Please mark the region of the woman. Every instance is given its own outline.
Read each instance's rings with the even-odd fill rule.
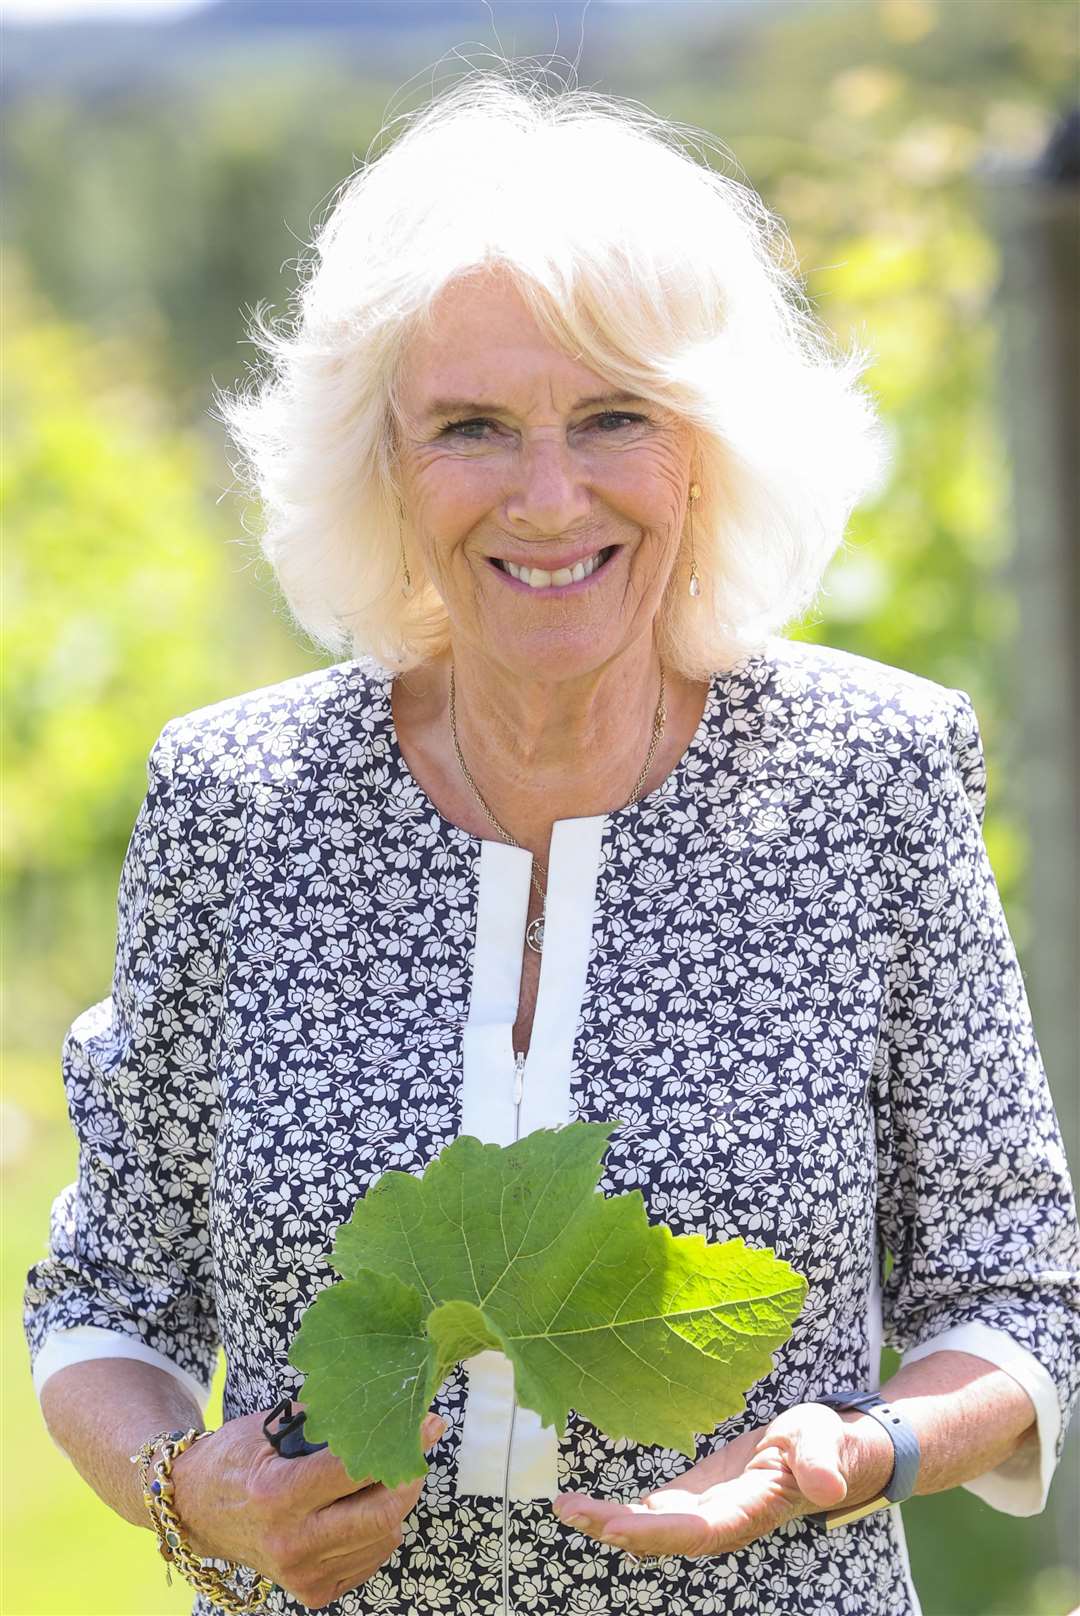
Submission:
[[[48,1429],[102,1497],[130,1521],[151,1525],[131,1456],[170,1429],[197,1429],[220,1343],[228,1359],[223,1426],[179,1452],[172,1471],[174,1512],[193,1554],[255,1568],[274,1583],[268,1610],[534,1612],[917,1612],[896,1498],[963,1485],[1008,1515],[1042,1510],[1080,1382],[1080,1229],[1020,973],[980,834],[986,779],[977,720],[963,691],[777,632],[809,603],[854,503],[882,474],[882,440],[853,355],[835,356],[770,244],[776,225],[751,193],[689,156],[670,126],[608,99],[477,74],[434,103],[337,199],[290,332],[262,331],[273,365],[249,395],[222,401],[268,514],[264,544],[299,624],[346,661],[168,722],[155,746],[122,881],[113,995],[77,1019],[64,1046],[65,1082],[82,1147],[79,1180],[57,1199],[49,1254],[28,1276],[27,1329]],[[307,1304],[334,1277],[325,1256],[359,1194],[388,1167],[419,1171],[461,1131],[497,1142],[574,1117],[618,1119],[601,1188],[641,1188],[653,1222],[773,1249],[809,1279],[806,1306],[740,1415],[701,1437],[697,1459],[608,1439],[575,1415],[561,1444],[514,1400],[502,1357],[483,1353],[447,1381],[423,1430],[432,1466],[422,1486],[357,1486],[329,1450],[287,1461],[266,1443],[264,1415],[302,1382],[286,1356]],[[903,1352],[900,1372],[879,1389],[881,1340]]]

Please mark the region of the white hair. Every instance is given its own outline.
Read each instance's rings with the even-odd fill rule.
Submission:
[[[692,517],[701,594],[689,597],[689,525],[658,613],[657,644],[668,665],[696,679],[753,651],[810,605],[857,501],[879,485],[888,459],[884,429],[858,379],[869,358],[860,347],[842,353],[809,308],[786,229],[749,186],[718,173],[707,160],[724,149],[711,137],[599,92],[540,82],[506,64],[473,71],[401,123],[402,132],[344,182],[301,270],[294,314],[275,330],[256,311],[248,334],[269,360],[234,395],[215,393],[221,417],[241,455],[232,467],[261,504],[264,520],[260,541],[297,625],[331,655],[370,655],[386,667],[405,671],[449,645],[448,615],[417,553],[407,554],[414,592],[404,597],[395,455],[398,364],[409,336],[447,284],[486,265],[508,271],[535,316],[559,345],[612,383],[674,410],[693,427],[692,474],[702,487]]]

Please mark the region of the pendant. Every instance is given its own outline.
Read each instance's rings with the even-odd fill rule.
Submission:
[[[542,951],[544,936],[544,920],[542,915],[535,918],[529,925],[526,932],[526,942],[537,954]]]

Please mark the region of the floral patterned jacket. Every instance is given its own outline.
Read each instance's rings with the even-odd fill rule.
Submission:
[[[112,1354],[144,1359],[177,1376],[203,1404],[223,1346],[225,1419],[269,1407],[302,1383],[285,1356],[306,1305],[327,1284],[333,1231],[385,1168],[419,1171],[460,1131],[497,1141],[572,1118],[618,1119],[601,1188],[640,1188],[654,1222],[772,1249],[809,1279],[807,1301],[771,1373],[747,1392],[745,1411],[699,1439],[701,1455],[800,1401],[842,1386],[878,1386],[882,1341],[911,1361],[943,1347],[974,1353],[1010,1373],[1032,1398],[1039,1441],[966,1487],[1002,1512],[1024,1516],[1042,1510],[1080,1386],[1080,1230],[1065,1156],[1017,960],[981,835],[986,779],[976,714],[964,692],[834,649],[777,639],[713,679],[697,734],[668,779],[638,803],[608,814],[556,822],[551,843],[544,960],[517,1118],[513,1045],[531,855],[449,824],[410,775],[394,733],[388,671],[353,659],[171,720],[158,737],[122,873],[112,994],[76,1018],[62,1047],[63,1076],[80,1149],[78,1179],[54,1201],[48,1254],[29,1271],[24,1316],[36,1387],[66,1363]],[[686,1468],[682,1454],[609,1440],[574,1414],[562,1440],[518,1409],[506,1467],[513,1394],[502,1358],[486,1353],[454,1372],[435,1403],[450,1422],[399,1550],[374,1578],[327,1609],[335,1613],[486,1615],[500,1607],[504,1483],[512,1608],[550,1616],[747,1611],[757,1616],[918,1616],[898,1505],[831,1532],[807,1516],[726,1556],[643,1566],[581,1537],[550,1513],[555,1487],[629,1498]],[[276,1588],[267,1609],[299,1616],[304,1607]]]

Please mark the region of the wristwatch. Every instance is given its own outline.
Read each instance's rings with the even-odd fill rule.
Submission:
[[[882,1508],[901,1502],[912,1495],[918,1475],[921,1453],[918,1437],[910,1424],[895,1406],[884,1400],[878,1391],[849,1389],[811,1399],[841,1412],[852,1410],[864,1412],[877,1419],[889,1434],[894,1448],[894,1465],[889,1482],[879,1496],[856,1506],[843,1505],[830,1509],[811,1513],[807,1518],[823,1523],[827,1530],[837,1529]]]

